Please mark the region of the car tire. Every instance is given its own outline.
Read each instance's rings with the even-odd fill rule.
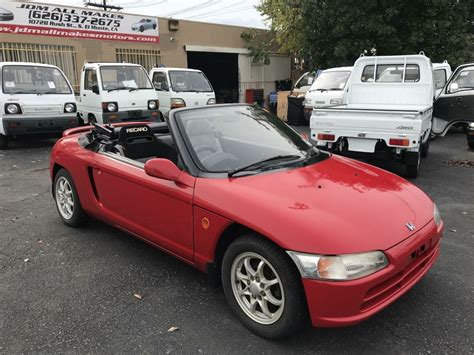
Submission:
[[[144,32],[145,28],[144,30],[144,26],[140,26],[139,30],[141,31],[139,32]]]
[[[224,293],[230,308],[243,325],[253,332],[260,336],[271,339],[287,337],[299,331],[306,323],[308,315],[305,296],[300,274],[293,262],[283,250],[265,239],[251,234],[239,237],[230,244],[224,255],[221,270],[221,276]]]
[[[474,150],[474,140],[468,140],[468,145],[471,150]]]
[[[154,30],[158,27],[157,26],[155,23],[153,26],[153,30]]]
[[[421,156],[422,158],[426,158],[428,156],[429,152],[430,143],[430,139],[428,138],[425,142],[421,144],[421,148],[420,153],[421,151]]]
[[[0,150],[3,150],[8,149],[9,140],[8,136],[6,136],[2,134],[0,134]]]
[[[416,153],[416,158],[411,162],[407,163],[406,167],[407,171],[407,177],[410,178],[417,178],[419,173],[420,163],[421,157],[421,153],[419,152]]]
[[[60,169],[55,176],[53,185],[54,197],[59,214],[63,222],[70,227],[78,227],[84,224],[87,220],[87,216],[82,207],[79,198],[72,176],[64,169]]]
[[[434,141],[437,137],[437,136],[431,129],[430,134],[429,140],[431,141]]]

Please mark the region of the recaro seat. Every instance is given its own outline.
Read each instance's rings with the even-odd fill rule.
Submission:
[[[121,128],[118,137],[117,144],[121,146],[125,156],[128,158],[139,161],[144,163],[150,159],[158,157],[168,159],[176,163],[177,161],[177,151],[165,143],[158,141],[149,126],[144,124],[138,124],[136,125],[126,126]]]

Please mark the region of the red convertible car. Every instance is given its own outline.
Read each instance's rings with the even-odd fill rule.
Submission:
[[[67,131],[54,147],[50,164],[54,198],[61,218],[68,226],[77,227],[89,217],[101,220],[142,239],[208,274],[212,280],[220,281],[230,308],[244,325],[261,336],[275,338],[292,335],[310,320],[314,326],[344,326],[360,322],[386,307],[406,292],[426,274],[438,257],[443,224],[435,204],[419,189],[402,178],[372,166],[318,150],[275,116],[255,106],[237,104],[173,110],[166,122],[149,124],[125,123],[109,126],[80,127]]]

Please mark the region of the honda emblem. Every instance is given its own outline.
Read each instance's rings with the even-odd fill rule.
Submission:
[[[409,222],[405,224],[405,225],[409,231],[414,231],[416,228],[417,227],[413,224]]]

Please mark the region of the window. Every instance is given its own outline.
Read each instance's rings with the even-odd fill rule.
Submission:
[[[76,92],[79,88],[77,77],[77,69],[76,52],[74,46],[53,45],[18,43],[9,43],[0,41],[0,62],[27,62],[51,64],[60,68],[68,79]]]
[[[96,70],[94,69],[86,69],[85,74],[84,85],[84,89],[87,90],[92,90],[93,85],[94,86],[98,86],[97,75]]]
[[[3,66],[2,79],[3,92],[10,94],[20,93],[25,94],[39,94],[43,95],[52,94],[71,94],[72,92],[70,87],[67,81],[61,72],[57,68],[31,65],[7,65]]]
[[[130,63],[139,64],[143,66],[148,72],[154,67],[158,67],[161,63],[161,55],[159,50],[151,49],[116,49],[116,61],[119,63]]]
[[[167,79],[166,73],[162,72],[155,72],[153,75],[153,84],[155,88],[156,89],[162,91],[168,91],[169,89],[169,85]]]
[[[470,66],[463,69],[457,74],[453,81],[453,83],[454,83],[458,84],[458,88],[459,90],[466,89],[473,89],[474,87],[474,66]]]
[[[445,86],[447,79],[446,70],[444,69],[438,69],[434,71],[435,83],[436,90],[437,89],[441,89]]]
[[[408,82],[418,82],[420,78],[419,67],[418,65],[411,64],[407,64],[405,69],[405,64],[382,64],[377,66],[375,80],[377,82],[389,82],[393,83]],[[364,69],[361,78],[362,82],[374,82],[374,65],[367,65]]]
[[[295,85],[296,90],[305,86],[310,86],[312,85],[316,75],[316,73],[312,72],[311,73],[307,73],[303,75]]]
[[[153,89],[147,73],[142,67],[131,65],[108,65],[100,67],[102,85],[104,90],[119,90],[142,89]]]
[[[185,92],[189,91],[200,92],[212,92],[213,90],[209,82],[202,72],[196,71],[186,71],[170,71],[169,74],[172,88],[174,92]]]
[[[326,71],[321,73],[319,77],[315,80],[310,89],[310,91],[318,91],[316,90],[325,91],[329,90],[332,91],[338,91],[343,90],[351,73],[350,71]]]

